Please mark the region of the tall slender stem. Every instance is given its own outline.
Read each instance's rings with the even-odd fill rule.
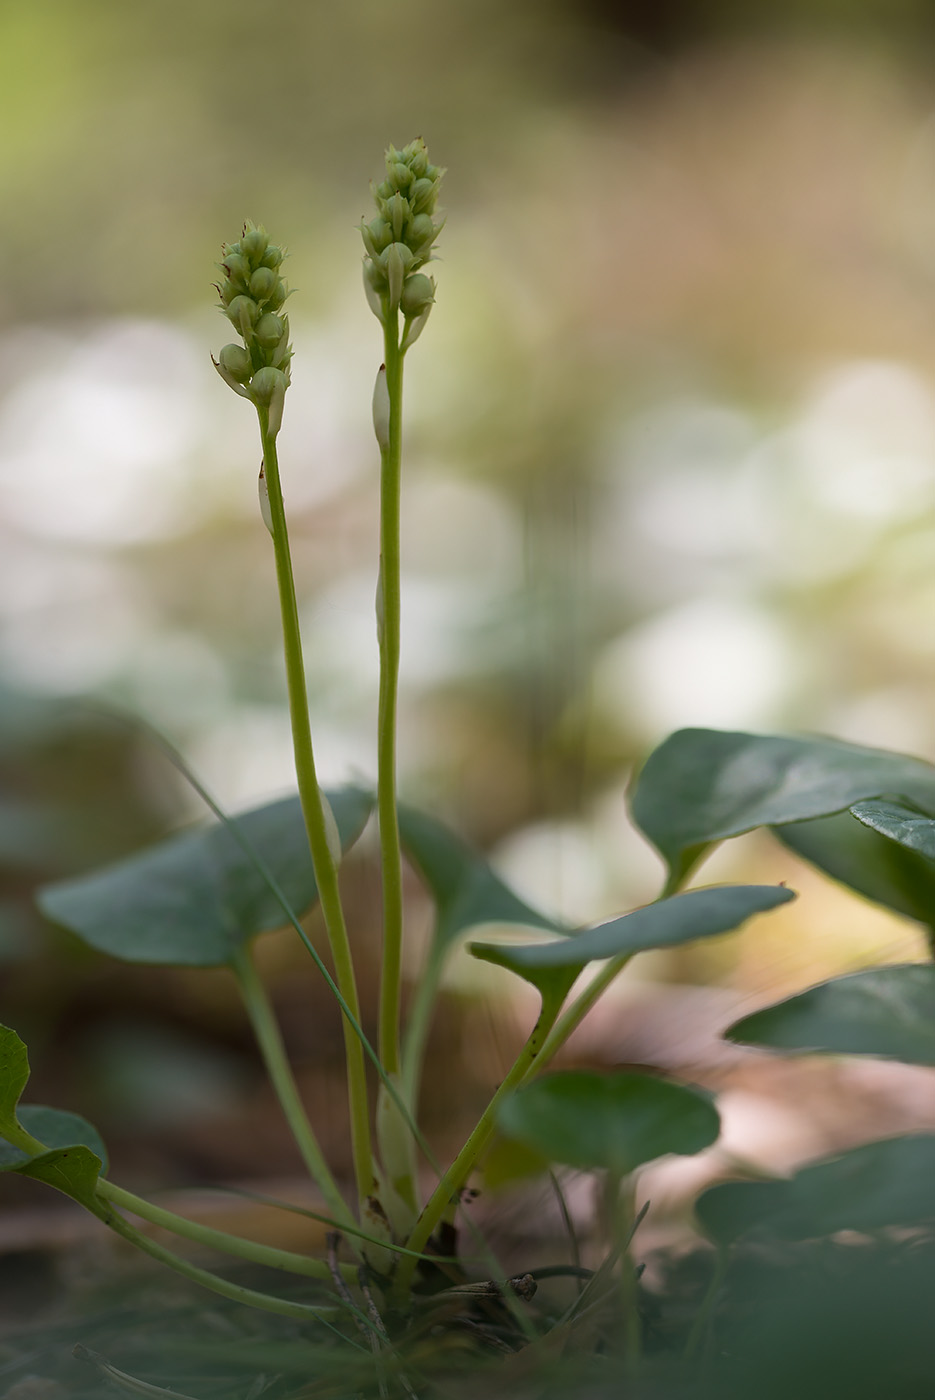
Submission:
[[[329,1169],[301,1100],[272,1007],[249,950],[244,947],[233,962],[233,968],[269,1077],[307,1169],[320,1190],[337,1223],[343,1225],[353,1223],[353,1219]]]
[[[421,1253],[456,1195],[460,1191],[492,1136],[500,1104],[522,1082],[530,1067],[535,1062],[558,1015],[562,998],[544,997],[537,1022],[511,1068],[490,1101],[458,1155],[444,1174],[422,1212],[406,1244],[409,1250]],[[397,1296],[406,1296],[417,1261],[407,1256],[401,1259],[396,1279]]]
[[[397,711],[401,618],[400,585],[400,512],[403,355],[399,345],[399,314],[387,311],[384,332],[384,356],[389,409],[389,425],[386,443],[381,452],[380,554],[378,627],[380,650],[380,677],[378,731],[378,807],[383,893],[383,951],[380,994],[378,1047],[382,1063],[388,1075],[397,1075],[400,1065],[399,1028],[400,1014],[402,927],[402,867],[397,805]]]
[[[536,1073],[540,1072],[564,1044],[589,1011],[630,960],[633,954],[623,954],[609,961],[570,1005],[556,1022],[550,1033],[534,1066]]]
[[[307,690],[293,574],[274,433],[269,430],[268,412],[260,407],[259,414],[265,474],[268,493],[282,623],[286,674],[298,786],[321,906],[334,962],[337,984],[355,1020],[360,1023],[359,998],[338,883],[336,860],[329,843],[327,820],[315,766],[308,709]],[[343,1022],[354,1169],[359,1199],[363,1203],[372,1195],[374,1185],[364,1053],[356,1032],[345,1015]]]

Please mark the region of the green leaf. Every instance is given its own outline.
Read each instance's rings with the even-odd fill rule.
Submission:
[[[833,979],[733,1023],[725,1034],[733,1042],[803,1052],[869,1055],[924,1065],[935,1065],[935,966],[928,964],[908,964],[877,968]]]
[[[534,910],[511,891],[494,872],[485,859],[437,820],[418,810],[404,806],[399,809],[400,838],[406,856],[428,886],[437,908],[435,942],[437,951],[444,951],[467,929],[490,923],[530,926],[558,933],[568,933],[569,929]]]
[[[17,1105],[29,1078],[30,1071],[26,1046],[17,1034],[8,1027],[0,1026],[0,1137],[6,1138],[10,1133],[17,1136]]]
[[[722,1183],[702,1193],[695,1205],[701,1228],[714,1241],[726,1246],[753,1230],[786,1240],[815,1238],[846,1230],[868,1233],[888,1227],[912,1227],[935,1221],[935,1134],[886,1139],[861,1146],[836,1157],[808,1165],[788,1180]]]
[[[107,1155],[103,1141],[95,1128],[77,1114],[40,1105],[22,1105],[18,1111],[18,1119],[22,1128],[50,1150],[80,1145],[88,1147],[101,1162],[102,1170],[106,1171]],[[0,1171],[19,1170],[30,1158],[30,1154],[0,1139]]]
[[[925,814],[898,802],[866,801],[852,805],[852,813],[859,823],[877,833],[898,847],[912,852],[924,862],[923,868],[931,872],[932,883],[935,884],[935,845],[935,820]],[[930,904],[929,911],[930,918],[935,918],[935,908]]]
[[[85,1145],[77,1145],[58,1148],[30,1159],[20,1166],[11,1169],[25,1176],[38,1180],[71,1197],[98,1217],[105,1218],[110,1214],[110,1208],[95,1193],[102,1166],[101,1160]]]
[[[833,878],[872,901],[930,926],[935,922],[935,866],[925,857],[870,829],[872,822],[865,825],[850,812],[774,828],[775,835],[791,850]],[[859,804],[860,808],[877,808],[885,804]]]
[[[10,1028],[0,1027],[0,1171],[11,1171],[40,1180],[71,1196],[98,1216],[106,1215],[108,1209],[96,1196],[96,1184],[106,1158],[103,1143],[91,1125],[77,1115],[36,1105],[17,1107],[29,1077],[28,1055],[24,1043]],[[29,1134],[51,1150],[33,1155],[15,1143],[23,1141],[24,1134]]]
[[[677,888],[712,844],[763,825],[777,826],[843,811],[862,799],[896,795],[906,797],[935,813],[935,767],[914,758],[828,739],[764,736],[687,728],[671,736],[649,757],[636,786],[631,803],[634,820],[670,865],[669,889]]]
[[[40,893],[39,904],[46,916],[77,934],[92,947],[131,962],[195,966],[219,966],[231,962],[244,942],[265,931],[283,926],[287,919],[265,876],[225,823],[215,823],[174,837],[97,873],[45,887]],[[299,798],[294,796],[239,815],[236,825],[278,882],[291,908],[300,916],[318,896]],[[344,848],[354,843],[372,810],[372,796],[354,787],[328,794]]]
[[[585,1170],[605,1168],[622,1176],[667,1153],[693,1155],[714,1143],[720,1130],[720,1118],[708,1094],[650,1076],[630,1073],[603,1075],[581,1072],[567,1072],[547,1076],[519,1090],[504,1103],[498,1117],[499,1130],[552,1160]]]
[[[770,910],[795,898],[794,892],[780,886],[713,886],[666,898],[570,937],[543,944],[516,945],[471,943],[468,950],[476,957],[504,967],[536,985],[541,991],[556,995],[568,989],[588,962],[633,955],[645,950],[669,947],[731,931],[754,915]]]

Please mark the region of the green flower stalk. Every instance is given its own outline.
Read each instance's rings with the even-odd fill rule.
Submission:
[[[403,925],[402,866],[397,810],[396,749],[397,705],[400,644],[400,502],[403,357],[424,328],[434,302],[435,281],[422,270],[429,261],[443,222],[434,217],[443,170],[430,162],[424,142],[419,137],[400,150],[391,145],[385,155],[385,179],[371,187],[377,215],[359,226],[364,245],[364,286],[368,301],[384,330],[384,358],[377,375],[373,401],[374,428],[381,455],[380,564],[377,597],[377,622],[380,653],[380,684],[378,730],[378,812],[383,890],[383,941],[379,1017],[379,1056],[389,1080],[402,1092],[400,1038],[401,962]],[[384,1084],[380,1090],[376,1117],[381,1159],[390,1193],[384,1201],[398,1233],[406,1234],[419,1211],[415,1181],[415,1150],[410,1128]],[[417,1105],[406,1105],[413,1114]]]
[[[242,344],[226,344],[213,364],[231,389],[254,404],[258,416],[263,456],[259,477],[260,510],[273,540],[281,614],[288,693],[298,786],[321,905],[334,961],[337,985],[358,1027],[361,1019],[354,969],[338,883],[340,848],[333,817],[318,784],[309,719],[307,690],[294,581],[279,470],[276,441],[281,425],[292,355],[287,317],[280,312],[289,294],[280,274],[285,251],[271,242],[264,228],[247,222],[239,242],[224,245],[219,269],[224,276],[218,286],[221,312],[240,334]],[[259,984],[245,963],[240,982],[255,1024],[265,1028],[260,1038],[282,1105],[309,1169],[338,1221],[346,1223],[347,1213],[286,1070],[277,1033],[259,999]],[[355,1177],[362,1211],[372,1195],[374,1182],[364,1052],[355,1026],[345,1016],[344,1031]]]

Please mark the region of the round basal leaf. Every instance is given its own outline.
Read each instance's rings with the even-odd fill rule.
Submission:
[[[529,1145],[514,1138],[506,1138],[498,1134],[484,1157],[483,1166],[483,1180],[485,1191],[495,1191],[543,1175],[550,1169],[551,1160]]]
[[[669,1153],[692,1156],[715,1142],[721,1124],[709,1094],[650,1076],[628,1073],[602,1075],[577,1071],[549,1075],[519,1090],[503,1104],[497,1122],[502,1133],[534,1149],[550,1160],[586,1170],[605,1168],[623,1176],[645,1163]]]
[[[649,757],[633,792],[631,804],[634,821],[665,858],[670,870],[669,888],[676,888],[712,844],[762,825],[776,826],[842,811],[864,799],[890,795],[904,796],[935,813],[935,767],[914,758],[828,739],[765,736],[687,728],[671,736]]]
[[[533,909],[512,892],[494,872],[486,860],[441,823],[421,811],[405,806],[399,808],[400,837],[404,852],[431,892],[437,911],[434,939],[439,950],[448,947],[467,929],[490,923],[528,926],[559,933],[568,933],[569,929]]]
[[[9,1130],[15,1130],[17,1123],[17,1104],[28,1081],[30,1072],[26,1045],[13,1030],[5,1026],[0,1026],[0,1137],[6,1137]]]
[[[921,1135],[888,1139],[867,1144],[830,1159],[811,1164],[786,1181],[724,1182],[702,1193],[695,1206],[702,1229],[715,1242],[726,1245],[753,1231],[788,1240],[815,1238],[849,1230],[868,1234],[887,1227],[915,1227],[935,1222],[935,1135]]]
[[[87,1146],[102,1163],[102,1170],[106,1172],[107,1156],[105,1145],[95,1128],[79,1115],[66,1111],[39,1105],[20,1105],[17,1116],[22,1128],[49,1149],[65,1148],[78,1145]],[[0,1139],[0,1171],[19,1170],[31,1155]]]
[[[95,874],[45,887],[38,900],[44,915],[75,933],[91,946],[129,962],[214,967],[231,962],[244,942],[262,932],[283,926],[288,918],[254,859],[254,852],[264,862],[296,915],[304,914],[318,895],[299,798],[294,796],[239,815],[235,823],[250,846],[246,851],[225,822],[180,834]],[[344,848],[354,843],[372,809],[372,796],[358,789],[346,788],[328,795]]]
[[[875,810],[892,804],[865,803],[851,811],[774,828],[774,833],[783,844],[819,869],[859,894],[887,908],[931,926],[935,919],[935,864],[924,855],[897,843],[899,837],[890,838],[858,820],[854,813],[865,808]]]
[[[928,964],[910,964],[876,968],[827,981],[788,999],[736,1021],[726,1032],[727,1039],[739,1043],[802,1052],[850,1054],[889,1058],[922,1065],[935,1065],[935,966]]]
[[[557,995],[557,989],[568,989],[583,968],[592,961],[633,955],[641,951],[674,946],[731,931],[754,915],[770,910],[795,898],[794,892],[780,886],[713,886],[666,898],[573,936],[543,944],[518,945],[471,943],[468,950],[476,957],[507,968],[539,988]]]

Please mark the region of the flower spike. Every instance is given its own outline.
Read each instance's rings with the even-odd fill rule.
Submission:
[[[391,145],[385,154],[386,177],[379,185],[371,187],[377,210],[377,217],[359,227],[365,248],[364,273],[365,289],[372,311],[384,325],[401,310],[405,319],[404,346],[412,343],[419,331],[409,334],[415,322],[422,326],[434,301],[434,280],[419,270],[432,259],[432,248],[444,222],[433,217],[443,170],[430,163],[424,142],[419,137],[400,151]]]
[[[285,255],[282,248],[271,244],[265,229],[248,221],[239,242],[224,246],[218,267],[224,278],[218,286],[221,311],[239,333],[244,344],[231,343],[224,346],[213,363],[224,381],[236,392],[267,412],[270,429],[275,435],[281,422],[283,399],[290,382],[289,365],[292,356],[288,318],[280,312],[289,293],[278,272]]]

